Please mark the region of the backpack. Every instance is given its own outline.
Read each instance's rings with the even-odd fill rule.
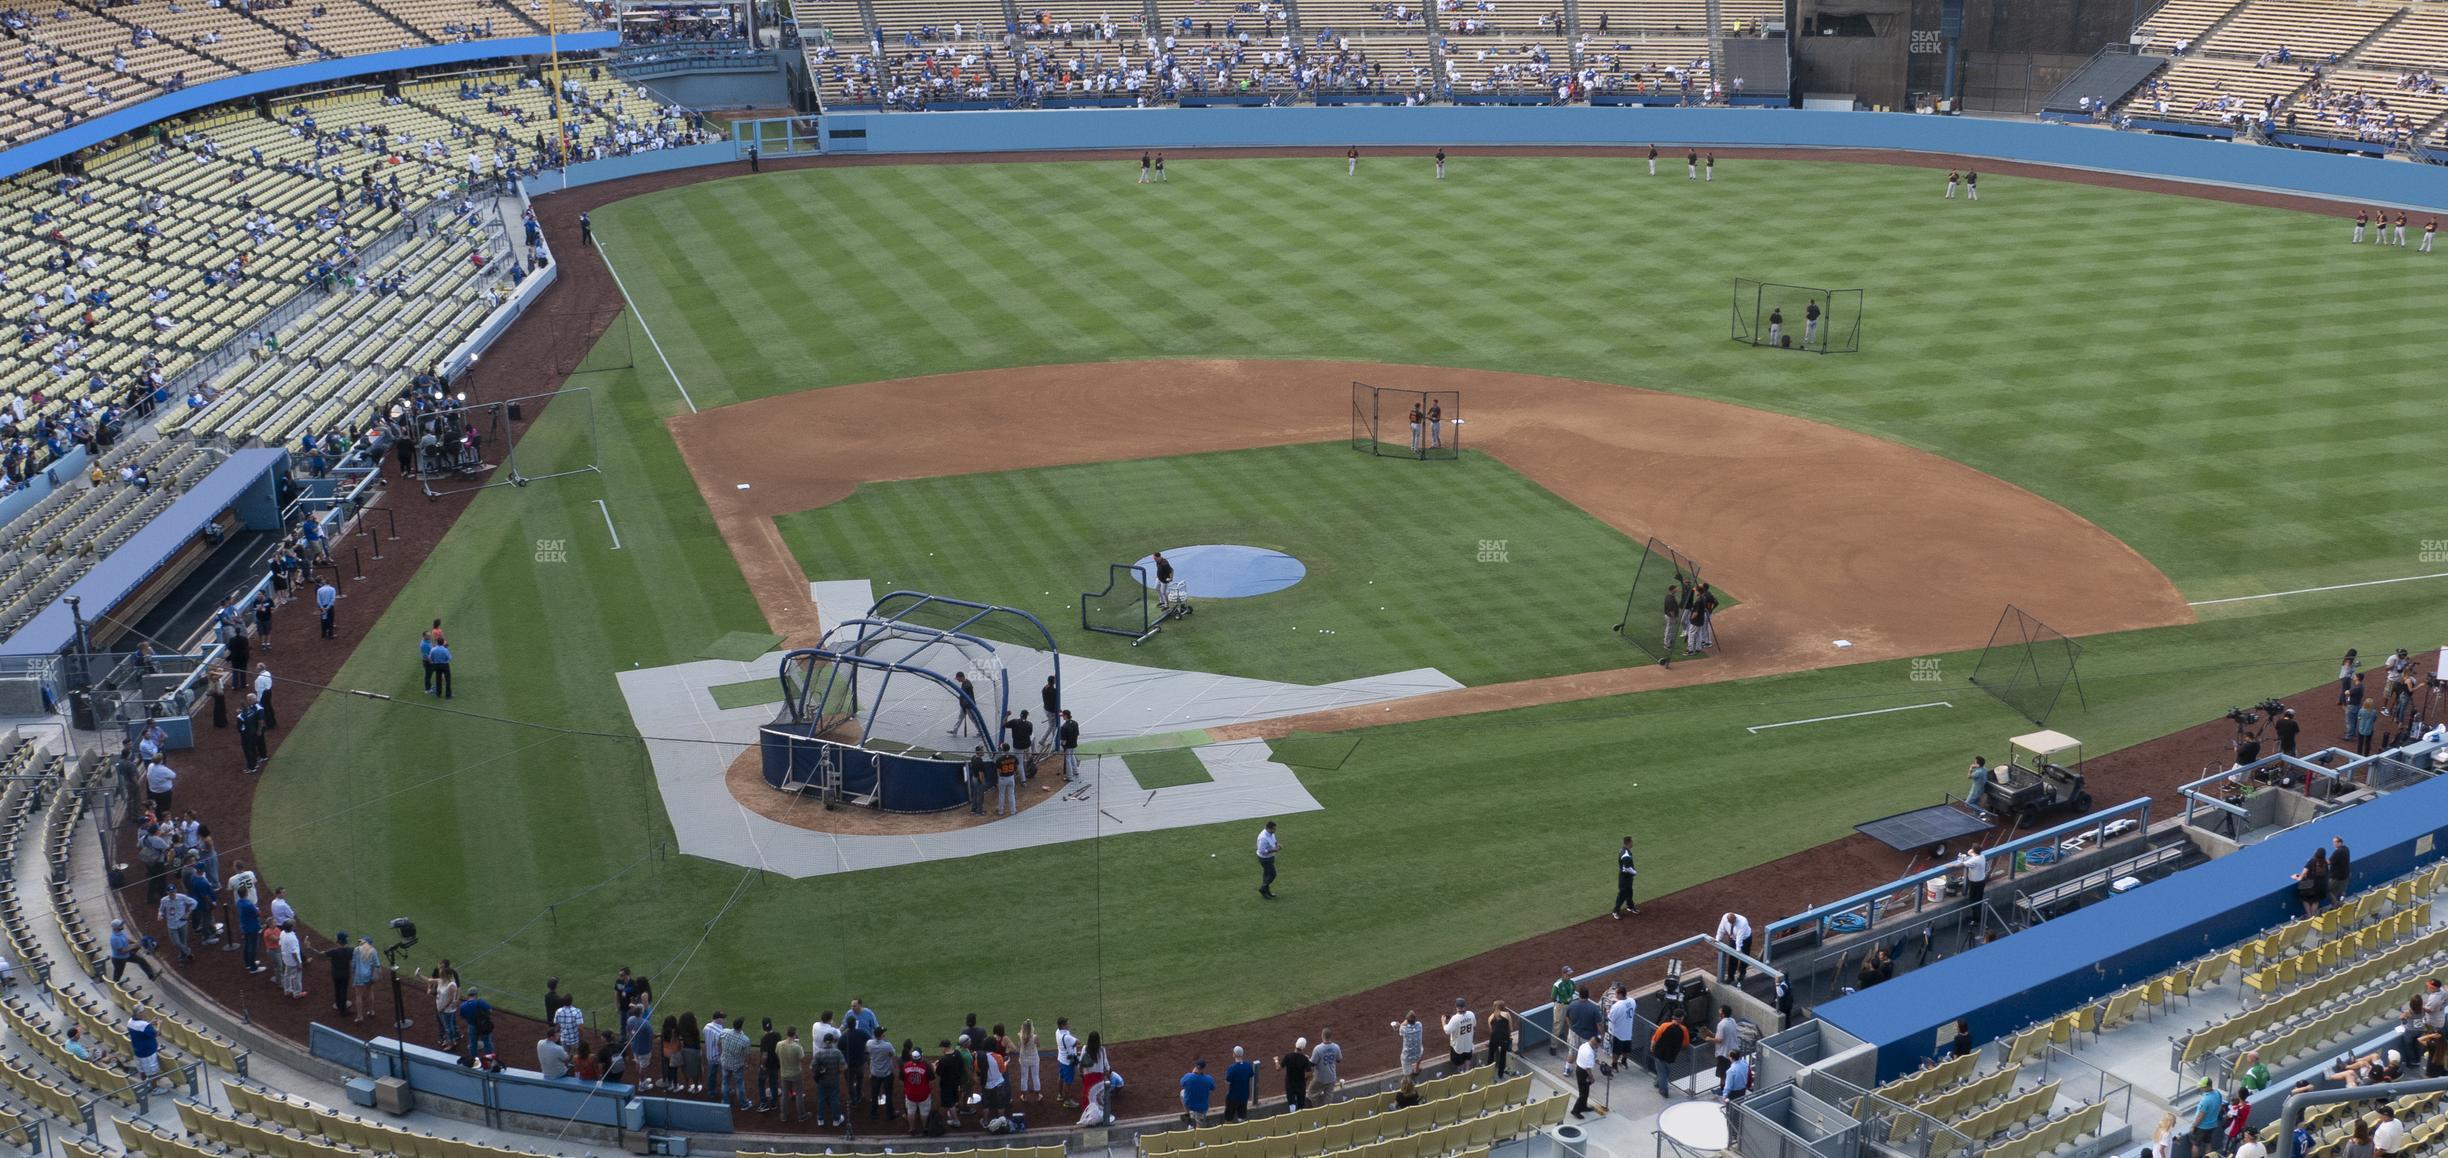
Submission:
[[[928,1112],[924,1127],[924,1136],[931,1138],[939,1138],[945,1136],[947,1130],[942,1113],[939,1108],[931,1108]]]

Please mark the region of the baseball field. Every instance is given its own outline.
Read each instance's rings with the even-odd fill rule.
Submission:
[[[602,206],[592,223],[635,308],[574,378],[593,406],[547,409],[529,438],[597,443],[601,471],[477,498],[335,683],[393,698],[324,697],[285,740],[252,818],[261,865],[319,929],[415,915],[430,947],[516,1008],[539,1007],[544,976],[646,972],[671,1007],[800,1018],[860,995],[896,1029],[1063,1015],[1123,1041],[1225,1025],[1355,993],[1601,914],[1619,837],[1637,834],[1652,896],[1782,858],[1960,787],[1960,765],[2029,725],[1967,682],[1988,627],[2009,601],[2082,638],[2081,697],[2049,720],[2101,754],[2330,677],[2342,649],[2434,646],[2448,631],[2436,585],[2448,532],[2412,518],[2448,480],[2427,436],[2438,265],[2410,251],[2353,247],[2330,215],[1985,171],[1979,204],[1942,201],[1943,172],[1883,165],[1728,158],[1706,184],[1606,156],[1459,158],[1441,183],[1416,158],[1372,158],[1348,178],[1339,157],[1175,161],[1166,186],[1135,186],[1129,164],[1099,161],[810,168],[692,184]],[[1048,619],[1069,654],[1306,685],[1433,667],[1464,687],[1377,709],[1251,723],[1321,807],[1287,819],[1281,903],[1257,900],[1249,823],[1187,827],[802,879],[675,853],[667,808],[734,804],[666,801],[617,677],[723,655],[739,634],[812,643],[805,583],[855,580],[1013,604]],[[1273,595],[1213,601],[1143,645],[1077,631],[1077,594],[1151,549],[1241,543],[1300,558],[1303,582]],[[1616,634],[1632,564],[1653,534],[1703,562],[1726,596],[1719,655],[1661,671]],[[1862,352],[1819,357],[1728,341],[1733,278],[1864,289]],[[1352,454],[1348,382],[1463,391],[1471,435],[1453,463]],[[450,624],[459,684],[450,702],[419,696],[414,637],[435,616]],[[1833,896],[1779,895],[1758,899],[1755,921]],[[1757,726],[1907,706],[1913,710],[1754,731]],[[1524,962],[1524,999],[1555,965]]]

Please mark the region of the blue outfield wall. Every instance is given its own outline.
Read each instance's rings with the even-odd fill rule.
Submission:
[[[2416,163],[2071,125],[1907,114],[1751,108],[1517,107],[1481,106],[1382,107],[1378,106],[1093,110],[1021,110],[911,113],[853,112],[827,114],[822,121],[827,153],[923,154],[996,151],[1301,146],[1439,146],[1462,152],[1477,145],[1594,145],[1684,147],[1818,147],[1910,150],[2092,169],[2289,192],[2411,208],[2448,210],[2448,169]]]
[[[1902,1075],[1937,1053],[1937,1040],[1957,1016],[1968,1019],[1975,1041],[1989,1041],[2156,975],[2185,961],[2301,916],[2290,876],[2334,836],[2344,838],[2353,855],[2356,890],[2382,882],[2440,858],[2448,846],[2448,778],[2434,778],[1989,944],[1818,1007],[1818,1016],[1876,1047],[1880,1083]]]
[[[111,112],[50,133],[31,142],[0,151],[0,173],[17,173],[184,113],[265,93],[302,86],[334,83],[387,72],[516,57],[545,55],[554,50],[551,37],[527,36],[428,46],[322,60],[217,79],[120,107]],[[558,38],[560,52],[605,51],[618,46],[618,33],[606,30],[566,34]]]

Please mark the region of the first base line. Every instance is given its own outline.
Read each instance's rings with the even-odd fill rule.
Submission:
[[[2328,592],[2443,578],[2448,578],[2448,571],[2425,574],[2346,583],[2251,595],[2192,601],[2188,605],[2200,607],[2279,598],[2297,595]]]
[[[612,550],[620,550],[621,546],[605,501],[599,498],[596,502],[602,514],[612,541]]]
[[[1792,726],[1871,716],[1934,707],[1951,709],[1954,705],[1949,702],[1941,701],[1871,710],[1751,726],[1745,728],[1748,733],[1755,734],[1767,730]]]

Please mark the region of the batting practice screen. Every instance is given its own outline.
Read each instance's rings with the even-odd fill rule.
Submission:
[[[2080,699],[2081,691],[2075,669],[2082,650],[2077,643],[2012,604],[2007,606],[1974,670],[1972,681],[2039,727],[2045,724],[2069,682],[2073,683]]]
[[[1161,620],[1151,613],[1151,584],[1146,568],[1133,564],[1111,564],[1104,590],[1081,593],[1081,626],[1087,631],[1131,637],[1135,644],[1154,634]]]
[[[1352,385],[1352,445],[1355,450],[1378,456],[1444,461],[1459,458],[1463,422],[1460,391],[1422,391],[1382,388],[1356,381]]]
[[[1747,345],[1802,350],[1820,353],[1855,352],[1859,349],[1863,291],[1859,289],[1830,289],[1733,279],[1732,338]],[[1815,319],[1809,317],[1814,306],[1820,315]]]
[[[1706,650],[1709,643],[1697,639],[1685,593],[1701,581],[1699,564],[1658,539],[1649,538],[1636,570],[1620,622],[1614,628],[1653,660],[1661,662],[1692,656]]]

